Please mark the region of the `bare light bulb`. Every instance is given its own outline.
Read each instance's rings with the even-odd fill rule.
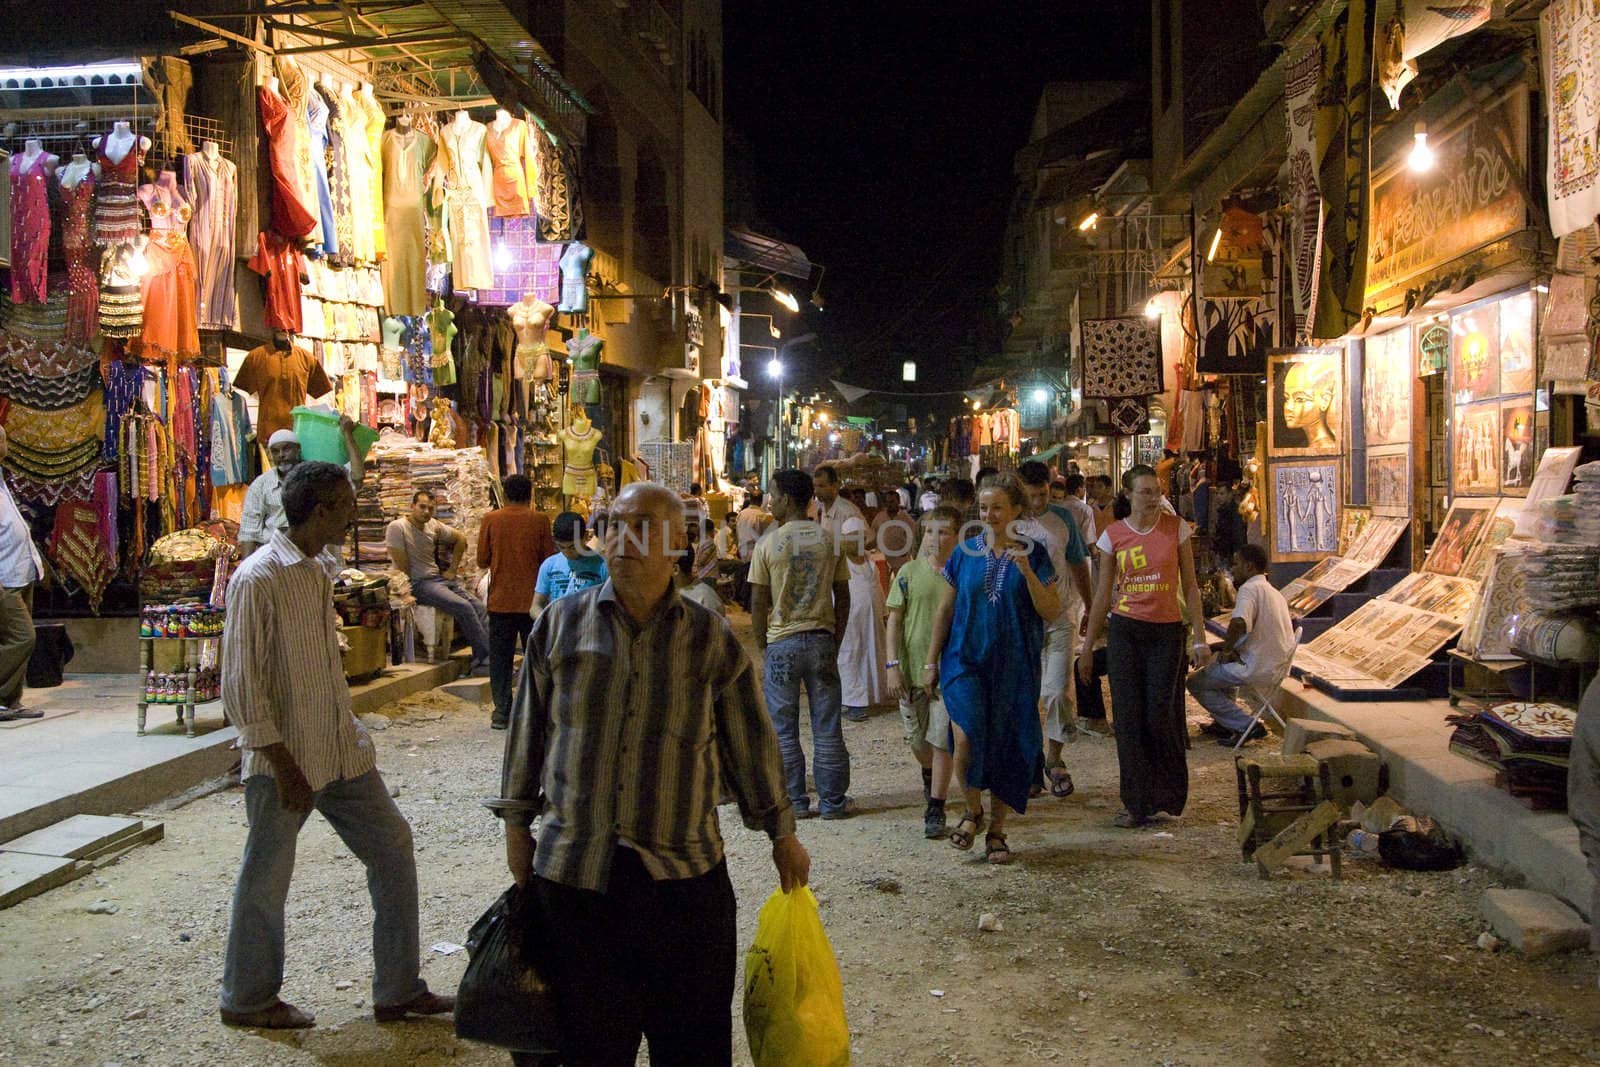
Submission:
[[[1428,143],[1428,137],[1425,123],[1419,121],[1414,128],[1414,144],[1408,156],[1407,165],[1411,172],[1421,174],[1432,170],[1436,162],[1436,154]]]

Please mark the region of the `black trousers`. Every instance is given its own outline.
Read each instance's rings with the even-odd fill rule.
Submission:
[[[1095,651],[1093,659],[1094,665],[1094,680],[1087,684],[1083,682],[1077,673],[1074,662],[1073,676],[1075,688],[1077,715],[1081,719],[1090,719],[1104,721],[1107,715],[1100,679],[1107,674],[1107,648],[1100,648]]]
[[[696,878],[662,881],[652,879],[635,850],[616,848],[605,893],[577,889],[540,878],[533,880],[547,924],[542,948],[562,1020],[561,1062],[568,1067],[633,1067],[641,1036],[648,1042],[651,1064],[669,1067],[714,1067],[732,1064],[732,999],[736,984],[735,898],[725,863]],[[535,1057],[513,1062],[539,1063]]]
[[[1107,645],[1107,660],[1113,708],[1113,726],[1120,768],[1120,793],[1125,810],[1137,819],[1161,812],[1179,816],[1186,806],[1188,783],[1183,698],[1185,626],[1181,623],[1149,623],[1112,614]]]
[[[490,666],[491,691],[494,705],[493,718],[497,721],[507,721],[515,688],[513,669],[515,654],[519,637],[525,641],[534,620],[527,612],[489,612]]]

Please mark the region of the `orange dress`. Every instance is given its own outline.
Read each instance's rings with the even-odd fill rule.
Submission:
[[[192,362],[201,355],[197,321],[198,267],[185,233],[192,208],[181,194],[157,185],[143,185],[138,193],[150,216],[151,228],[145,254],[147,269],[141,284],[144,309],[139,355],[147,361]]]
[[[538,184],[535,158],[530,148],[530,136],[527,123],[521,119],[513,119],[501,133],[493,121],[488,124],[486,147],[492,166],[492,191],[493,213],[498,218],[527,217],[531,213],[530,200]]]

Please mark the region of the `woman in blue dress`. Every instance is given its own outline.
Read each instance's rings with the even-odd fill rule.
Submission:
[[[983,790],[991,792],[991,826],[984,839],[988,862],[1005,864],[1012,858],[1003,829],[1009,811],[1024,812],[1032,785],[1041,774],[1042,736],[1038,707],[1044,622],[1060,613],[1056,577],[1044,544],[1025,538],[1013,527],[1023,516],[1026,497],[1023,485],[1013,473],[990,474],[980,485],[978,509],[985,532],[962,543],[942,572],[949,584],[935,618],[923,684],[938,682],[953,727],[953,765],[965,788],[966,812],[949,838],[956,849],[969,851],[984,823]]]

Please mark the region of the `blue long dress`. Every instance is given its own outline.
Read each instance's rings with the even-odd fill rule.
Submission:
[[[940,664],[940,684],[949,717],[968,737],[970,757],[965,785],[972,789],[987,789],[1018,813],[1025,812],[1031,786],[1041,773],[1042,734],[1038,708],[1044,623],[1031,602],[1024,577],[1008,557],[991,555],[981,535],[962,544],[945,565],[944,577],[956,590],[954,613]],[[1028,560],[1042,584],[1050,585],[1056,577],[1045,546],[1036,542]]]

